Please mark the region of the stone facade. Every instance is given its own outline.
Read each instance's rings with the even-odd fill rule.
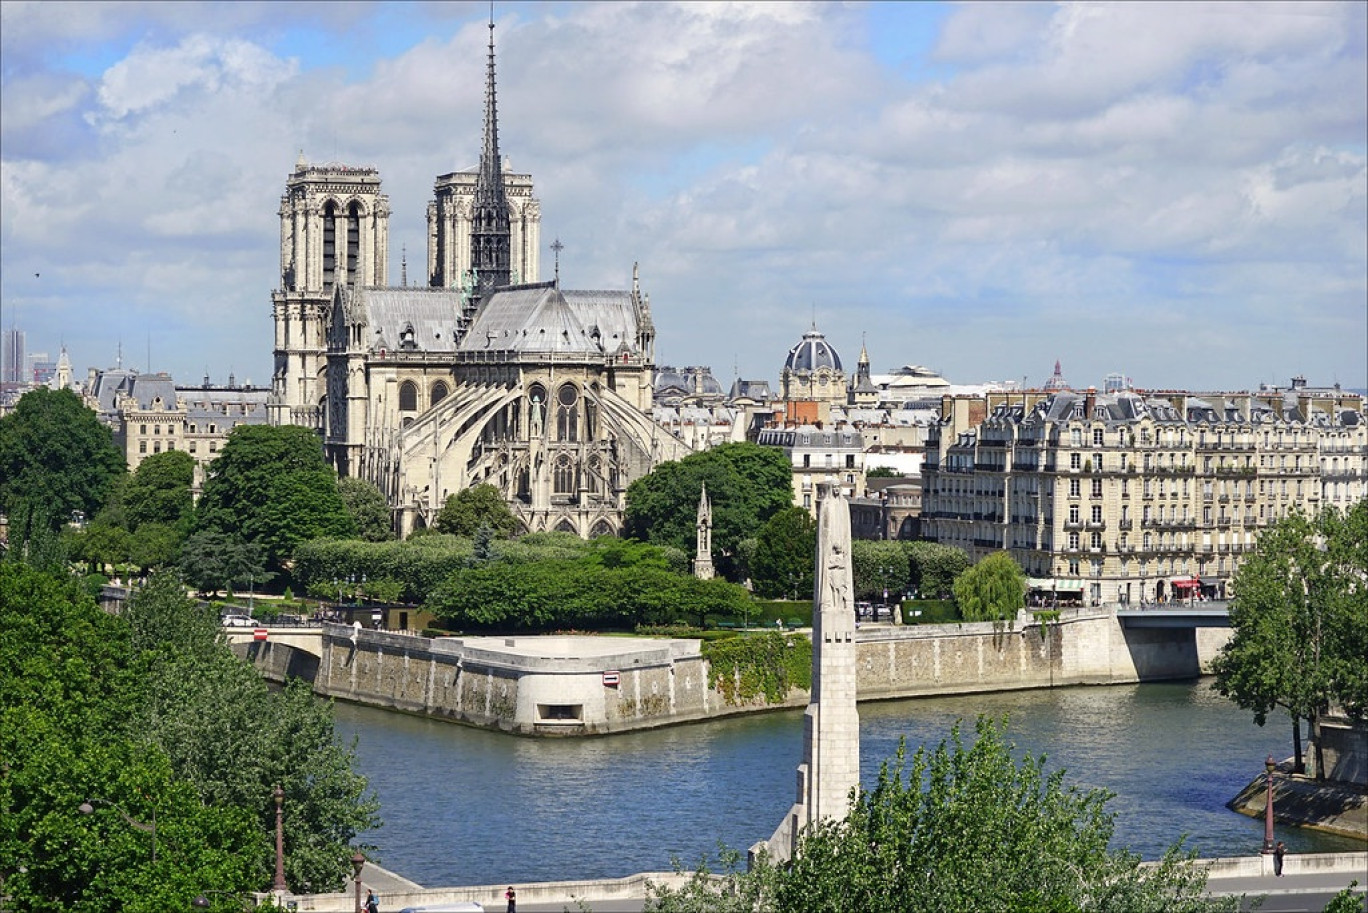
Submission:
[[[1165,600],[1180,596],[1228,597],[1230,579],[1262,528],[1296,508],[1313,513],[1325,504],[1343,508],[1368,495],[1368,433],[1361,396],[1337,391],[1319,394],[1296,389],[1245,394],[1024,394],[999,400],[978,425],[948,420],[932,432],[923,469],[922,525],[925,538],[963,548],[974,561],[994,551],[1008,550],[1030,576],[1069,581],[1089,604]]]
[[[274,293],[276,334],[271,420],[316,428],[338,473],[368,479],[386,493],[400,534],[431,525],[449,496],[478,483],[498,486],[525,532],[561,530],[587,537],[619,532],[626,487],[663,460],[681,459],[692,448],[650,420],[654,366],[654,323],[634,267],[631,290],[562,290],[558,281],[538,283],[540,214],[530,175],[505,173],[498,147],[491,23],[483,145],[478,168],[438,176],[428,215],[428,287],[388,286],[386,275],[389,209],[376,168],[298,163],[281,205],[281,290]]]

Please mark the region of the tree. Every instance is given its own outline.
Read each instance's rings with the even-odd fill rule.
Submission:
[[[692,556],[695,548],[696,520],[700,493],[705,482],[712,506],[714,554],[719,569],[731,580],[741,579],[734,557],[742,540],[757,535],[761,526],[778,511],[793,504],[791,468],[782,450],[748,443],[730,443],[674,461],[662,463],[650,473],[634,481],[627,489],[624,533],[634,539],[675,547]]]
[[[499,536],[505,538],[512,536],[518,528],[518,521],[512,513],[498,488],[491,484],[482,484],[468,488],[449,496],[437,517],[434,525],[439,532],[466,537],[473,537],[481,526],[487,526]]]
[[[903,475],[895,469],[885,466],[876,466],[866,471],[866,479],[883,478],[899,478]]]
[[[172,527],[187,527],[193,520],[194,504],[192,494],[195,465],[195,459],[184,451],[174,450],[149,456],[139,464],[124,488],[122,499],[127,526],[134,533],[145,523],[154,523]]]
[[[750,559],[753,586],[759,596],[767,598],[810,598],[813,591],[816,542],[816,523],[805,509],[794,507],[787,507],[773,514],[757,534],[754,552]]]
[[[372,542],[387,541],[394,538],[393,526],[389,507],[382,492],[371,482],[356,477],[343,477],[338,480],[338,492],[355,525],[357,537]]]
[[[221,454],[212,462],[197,509],[197,529],[231,535],[262,548],[267,566],[280,569],[299,544],[319,537],[343,538],[353,534],[355,526],[338,492],[336,475],[325,461],[317,434],[307,428],[292,426],[238,425],[230,434]]]
[[[270,870],[259,863],[270,850],[269,833],[237,804],[206,805],[187,782],[176,776],[167,757],[133,722],[146,694],[146,664],[128,620],[104,613],[69,581],[10,562],[0,570],[0,742],[0,844],[6,909],[142,913],[186,909],[199,893],[214,891],[241,894],[268,885]],[[149,833],[128,824],[124,816],[145,824],[155,815],[160,852],[153,863]],[[90,799],[89,814],[79,812]]]
[[[262,548],[212,529],[192,534],[180,548],[179,567],[182,575],[200,594],[208,596],[222,590],[232,591],[236,585],[258,583],[264,584],[273,574],[267,569]]]
[[[938,543],[919,541],[904,541],[899,543],[904,548],[910,564],[911,586],[915,588],[921,598],[946,598],[952,593],[954,580],[969,567],[970,563],[966,554],[960,549]]]
[[[1359,503],[1344,516],[1331,508],[1312,518],[1296,511],[1264,529],[1231,583],[1235,594],[1229,610],[1232,637],[1213,662],[1216,690],[1252,713],[1260,726],[1275,707],[1283,707],[1292,718],[1296,770],[1304,770],[1300,720],[1310,723],[1317,779],[1325,776],[1319,734],[1320,720],[1333,704],[1340,704],[1350,715],[1362,718],[1367,697],[1362,657],[1368,645],[1368,610],[1364,586],[1368,568],[1363,541],[1368,532],[1368,501]]]
[[[936,749],[919,748],[908,763],[903,746],[881,769],[874,788],[855,792],[848,817],[838,822],[828,819],[803,832],[793,861],[778,867],[763,858],[750,873],[731,875],[715,889],[755,898],[750,909],[766,913],[803,913],[834,910],[963,911],[1129,911],[1133,913],[1235,911],[1240,898],[1205,898],[1206,872],[1176,846],[1156,868],[1141,868],[1138,856],[1107,848],[1114,829],[1113,816],[1105,810],[1111,794],[1064,785],[1062,770],[1046,774],[1044,757],[1015,760],[1001,724],[980,718],[973,746],[962,743],[959,726]],[[645,909],[681,913],[713,909],[735,909],[724,896],[715,896],[716,908],[708,905],[705,885],[690,884],[680,891],[657,890]]]
[[[953,584],[953,593],[963,618],[968,621],[995,621],[1012,619],[1023,606],[1027,589],[1025,574],[1006,551],[991,553],[960,575]]]
[[[85,407],[72,391],[39,388],[24,394],[11,413],[0,419],[0,507],[9,517],[11,543],[26,543],[39,527],[54,532],[79,512],[93,518],[108,499],[116,480],[126,473],[126,465],[109,429],[102,425],[93,411]]]
[[[853,540],[851,544],[852,569],[856,598],[883,601],[885,594],[895,603],[900,601],[909,584],[909,560],[900,543],[893,541]]]

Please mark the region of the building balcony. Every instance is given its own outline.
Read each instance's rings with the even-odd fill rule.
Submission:
[[[1106,527],[1105,521],[1089,521],[1085,524],[1085,528],[1090,531],[1103,531]]]
[[[1130,518],[1119,520],[1118,525],[1119,529],[1124,530],[1131,530],[1133,527],[1133,522]]]
[[[1063,525],[1064,530],[1069,531],[1078,531],[1082,529],[1083,525],[1082,521],[1065,521]]]

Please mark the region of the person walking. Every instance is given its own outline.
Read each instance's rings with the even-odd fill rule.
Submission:
[[[367,896],[364,905],[365,913],[379,913],[379,902],[373,890],[368,889]]]
[[[507,902],[506,913],[516,913],[516,893],[514,887],[510,885],[505,893],[505,897]]]
[[[1284,841],[1278,841],[1275,846],[1273,853],[1274,871],[1275,877],[1282,877],[1284,858],[1286,854],[1286,847]]]

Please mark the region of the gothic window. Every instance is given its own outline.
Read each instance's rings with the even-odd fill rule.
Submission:
[[[575,488],[575,475],[573,462],[567,454],[561,454],[555,461],[553,472],[554,493],[559,495],[572,494]]]
[[[330,288],[335,278],[336,254],[336,221],[338,210],[336,204],[330,201],[323,209],[323,279],[325,288]]]
[[[347,273],[345,278],[354,283],[359,281],[358,269],[359,265],[361,208],[359,203],[353,201],[348,208],[346,225],[347,229],[347,241],[346,262]]]
[[[587,397],[584,402],[584,419],[585,425],[584,432],[585,440],[592,441],[597,439],[597,408],[594,402]]]
[[[589,461],[586,474],[585,487],[591,492],[597,494],[602,493],[603,488],[602,471],[602,464],[599,456],[593,456]]]
[[[557,392],[557,439],[563,441],[578,441],[578,390],[571,384],[565,384]]]
[[[447,385],[443,381],[438,381],[432,385],[430,396],[430,401],[434,406],[445,398],[449,392]]]
[[[605,520],[600,519],[594,525],[591,531],[591,538],[596,538],[604,536],[609,536],[613,535],[613,530],[611,525]]]
[[[400,385],[399,392],[399,407],[400,411],[417,411],[418,386],[412,381],[406,381]]]

